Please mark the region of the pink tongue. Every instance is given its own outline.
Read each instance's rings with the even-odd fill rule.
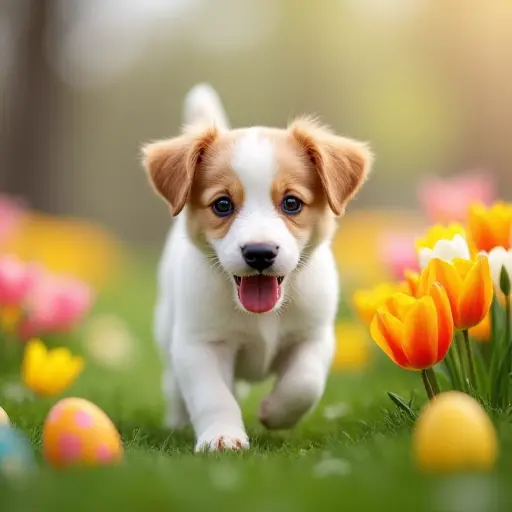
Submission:
[[[280,288],[276,277],[272,276],[258,275],[256,276],[242,277],[238,291],[239,299],[246,310],[255,313],[263,313],[272,309],[280,298]]]

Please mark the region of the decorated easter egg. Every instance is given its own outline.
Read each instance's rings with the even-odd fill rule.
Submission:
[[[110,464],[118,462],[122,459],[123,449],[120,436],[114,425],[107,415],[96,405],[82,398],[67,398],[58,402],[50,411],[43,426],[43,453],[46,461],[55,467],[65,467],[73,465],[90,466]]]
[[[417,421],[413,438],[413,455],[418,466],[422,469],[430,472],[479,471],[491,469],[495,464],[498,453],[497,435],[494,427],[486,412],[475,399],[464,393],[453,391],[440,394],[426,406]]]
[[[8,416],[4,409],[1,406],[0,409],[0,426],[7,425],[11,424]]]
[[[30,442],[22,432],[6,425],[0,425],[0,477],[15,478],[24,476],[35,468],[33,451]]]

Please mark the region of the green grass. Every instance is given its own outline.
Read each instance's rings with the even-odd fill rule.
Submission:
[[[194,455],[192,432],[173,434],[161,428],[162,404],[159,386],[160,367],[151,337],[151,311],[154,300],[154,282],[149,267],[135,266],[123,273],[130,278],[99,299],[98,312],[114,313],[124,318],[137,340],[137,364],[124,372],[113,372],[91,363],[69,394],[90,399],[106,411],[120,429],[125,447],[125,461],[118,467],[57,471],[48,467],[41,458],[41,425],[54,400],[32,401],[19,403],[0,398],[0,402],[15,423],[30,437],[38,458],[38,473],[23,482],[0,481],[0,512],[123,511],[241,510],[245,512],[322,510],[363,511],[384,510],[509,511],[512,500],[512,434],[509,423],[498,423],[502,449],[498,466],[492,474],[429,478],[418,472],[412,463],[410,453],[411,422],[396,411],[384,393],[389,390],[408,397],[413,388],[421,402],[423,395],[418,374],[401,371],[379,355],[368,372],[350,375],[333,375],[321,404],[296,430],[282,433],[268,433],[258,423],[256,417],[258,404],[268,385],[258,386],[242,404],[252,443],[250,451],[240,454]],[[334,419],[325,418],[325,407],[343,404],[344,414]]]

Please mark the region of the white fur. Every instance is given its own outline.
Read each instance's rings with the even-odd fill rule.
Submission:
[[[244,185],[244,204],[225,238],[212,242],[223,269],[215,269],[200,250],[189,240],[186,227],[186,210],[179,215],[169,234],[159,269],[159,296],[155,320],[156,335],[165,361],[163,385],[168,406],[166,421],[171,428],[180,428],[191,422],[197,438],[196,450],[210,450],[248,448],[249,442],[234,391],[235,381],[241,379],[251,382],[263,380],[274,373],[277,378],[273,391],[262,401],[259,418],[268,428],[288,428],[294,426],[316,403],[323,393],[334,349],[334,324],[338,299],[338,278],[329,240],[312,251],[306,268],[296,268],[303,248],[299,245],[273,207],[270,196],[270,184],[277,167],[272,143],[256,128],[239,141],[234,153],[232,165]],[[237,299],[235,283],[227,274],[243,275],[250,273],[241,256],[240,246],[249,242],[268,242],[279,246],[279,252],[272,273],[285,276],[281,300],[272,311],[261,315],[252,314],[235,307]],[[195,101],[206,101],[207,95],[188,95],[188,112],[216,111],[220,105],[194,105]]]
[[[208,84],[198,84],[189,91],[185,98],[184,105],[184,119],[186,124],[192,124],[199,121],[206,121],[214,124],[219,128],[225,130],[229,129],[229,123],[224,111],[221,101],[216,91]]]
[[[239,247],[252,243],[267,243],[280,248],[271,272],[275,275],[285,276],[295,269],[303,249],[287,228],[285,222],[276,211],[270,195],[271,186],[277,170],[274,147],[272,141],[264,136],[259,128],[252,128],[236,144],[231,164],[233,170],[237,173],[244,188],[244,203],[226,237],[216,240],[209,240],[215,251],[223,268],[231,275],[244,276],[255,272],[251,269],[248,269]],[[238,295],[233,285],[235,301],[238,302]],[[278,302],[278,306],[283,302],[283,295]]]

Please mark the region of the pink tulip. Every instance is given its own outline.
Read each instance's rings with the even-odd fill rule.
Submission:
[[[18,307],[22,307],[33,289],[38,278],[39,271],[36,266],[25,263],[12,256],[2,256],[0,259],[0,306]]]
[[[20,334],[24,339],[45,333],[54,333],[67,332],[78,324],[91,308],[93,297],[92,290],[84,283],[74,278],[55,276],[45,276],[38,284],[28,305],[28,317],[21,327]]]
[[[405,270],[419,271],[419,267],[418,258],[415,249],[415,240],[419,234],[406,232],[404,233],[390,233],[384,234],[379,243],[380,255],[381,259],[391,274],[393,279],[403,280]]]
[[[24,208],[21,202],[8,196],[0,194],[0,244],[12,234],[21,222],[24,212]]]
[[[467,217],[469,203],[480,202],[486,204],[492,203],[496,197],[496,193],[494,180],[486,174],[473,173],[471,174],[462,174],[449,178],[441,178],[431,177],[426,179],[419,185],[418,198],[422,209],[430,221],[435,223],[464,222]]]

